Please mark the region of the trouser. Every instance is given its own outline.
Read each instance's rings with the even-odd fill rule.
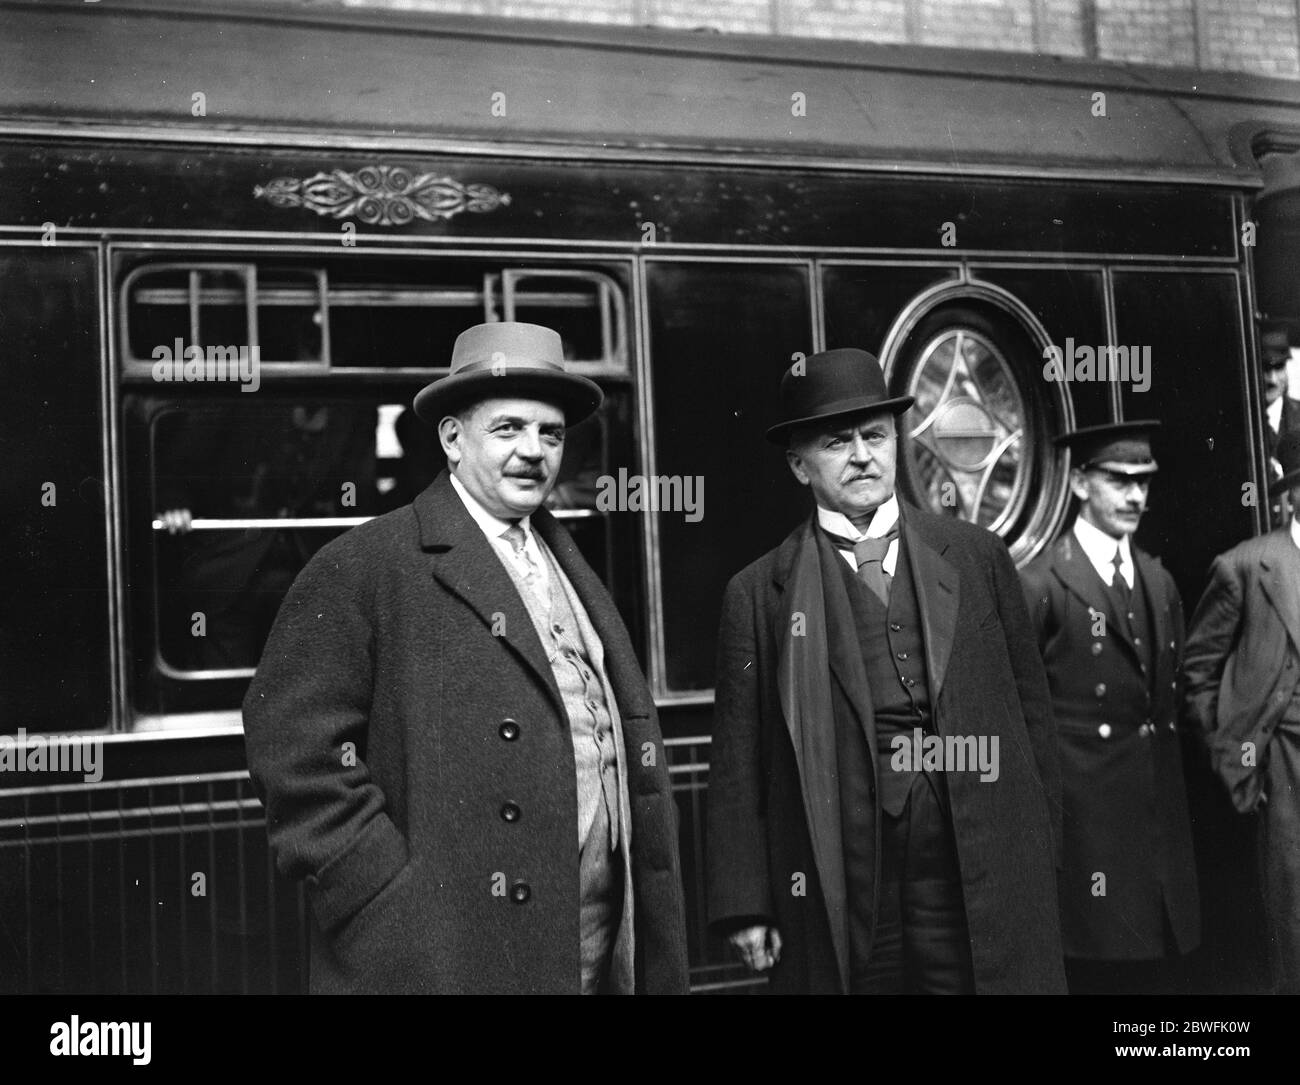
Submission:
[[[1264,791],[1267,801],[1260,806],[1257,839],[1260,876],[1265,909],[1269,956],[1274,988],[1279,993],[1300,994],[1300,717],[1300,702],[1293,701],[1286,716],[1278,725],[1268,745]]]
[[[621,921],[624,880],[621,851],[611,849],[610,823],[604,801],[596,803],[597,813],[580,851],[580,950],[582,991],[583,995],[607,993],[610,958]]]
[[[869,955],[851,954],[850,992],[854,994],[968,994],[974,992],[973,970],[954,834],[940,792],[942,780],[930,774],[915,773],[905,806],[898,817],[882,814],[881,870],[874,938]]]

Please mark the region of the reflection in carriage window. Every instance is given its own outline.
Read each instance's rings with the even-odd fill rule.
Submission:
[[[312,402],[247,405],[239,401],[169,411],[157,417],[153,430],[154,506],[158,519],[158,649],[163,663],[177,670],[220,670],[254,667],[283,595],[307,559],[349,523],[333,524],[339,518],[373,515],[378,505],[375,471],[376,408],[370,405]],[[285,527],[256,523],[269,520],[285,520]]]
[[[908,414],[909,464],[913,484],[934,511],[958,516],[994,530],[1014,520],[1027,498],[1025,405],[1011,367],[999,348],[988,338],[972,328],[948,328],[924,346],[912,369],[907,392],[917,397],[914,409]]]

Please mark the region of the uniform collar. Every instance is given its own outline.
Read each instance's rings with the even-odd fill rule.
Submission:
[[[1079,515],[1075,520],[1073,531],[1077,541],[1104,581],[1110,584],[1114,571],[1114,559],[1117,547],[1121,558],[1121,573],[1131,586],[1133,581],[1133,561],[1129,535],[1125,535],[1117,540],[1096,527]]]
[[[1290,531],[1291,537],[1296,546],[1300,549],[1300,515],[1293,515],[1290,526]]]

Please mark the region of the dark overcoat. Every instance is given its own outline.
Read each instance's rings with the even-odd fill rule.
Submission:
[[[1166,955],[1166,921],[1178,953],[1189,953],[1201,940],[1200,906],[1182,753],[1180,663],[1184,637],[1183,607],[1173,578],[1157,559],[1133,547],[1133,560],[1145,594],[1153,642],[1148,648],[1153,666],[1148,675],[1127,623],[1096,618],[1110,615],[1107,588],[1071,531],[1021,571],[1025,595],[1052,690],[1053,712],[1060,744],[1064,812],[1061,893],[1063,940],[1067,956],[1093,960],[1143,960]]]
[[[284,603],[243,706],[250,773],[267,810],[269,839],[281,873],[306,882],[311,922],[312,992],[576,993],[580,990],[578,845],[575,771],[570,727],[550,666],[518,589],[443,473],[411,504],[356,528],[322,549],[302,571]],[[601,639],[624,733],[630,801],[636,990],[649,993],[685,992],[687,967],[676,814],[657,715],[623,624],[608,593],[554,518],[540,509],[531,522],[573,585]]]
[[[930,678],[934,728],[938,735],[999,737],[999,779],[983,783],[974,772],[946,774],[978,993],[1065,993],[1056,894],[1054,833],[1059,831],[1059,779],[1048,689],[1013,564],[1004,545],[993,533],[969,524],[901,505],[905,560],[911,560]],[[726,589],[721,624],[708,812],[708,918],[721,932],[747,922],[774,924],[784,940],[781,960],[770,973],[773,993],[843,993],[849,969],[842,845],[837,817],[821,825],[833,802],[809,809],[806,793],[827,794],[826,782],[809,777],[805,751],[834,740],[835,719],[842,713],[867,736],[867,750],[875,751],[872,702],[860,649],[846,615],[826,615],[833,717],[790,725],[799,716],[781,673],[799,614],[792,608],[791,571],[817,537],[815,514],[775,549],[736,575]],[[877,788],[872,823],[861,829],[876,841],[874,887],[880,883],[880,800]]]

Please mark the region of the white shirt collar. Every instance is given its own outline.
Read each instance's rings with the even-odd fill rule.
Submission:
[[[1275,432],[1279,432],[1281,427],[1282,417],[1284,405],[1285,393],[1278,397],[1273,403],[1268,405],[1266,409],[1266,416],[1270,429]]]
[[[856,542],[866,538],[877,538],[886,535],[899,519],[899,505],[895,494],[888,499],[877,508],[865,534],[859,531],[856,527],[843,513],[818,506],[817,511],[818,521],[821,527],[830,533],[844,537]]]
[[[1079,515],[1075,520],[1073,531],[1079,544],[1106,584],[1110,584],[1113,578],[1115,553],[1118,546],[1121,562],[1121,574],[1131,589],[1134,583],[1133,562],[1129,535],[1125,535],[1117,540],[1096,527]]]
[[[817,506],[818,523],[824,530],[856,542],[866,538],[877,538],[886,535],[899,520],[899,505],[895,494],[877,508],[865,534],[861,533],[844,514]],[[890,543],[882,565],[883,572],[892,577],[896,572],[899,550],[897,538]],[[840,550],[841,555],[850,568],[857,569],[856,561],[852,550]]]
[[[453,488],[461,499],[467,510],[483,532],[489,539],[495,541],[500,539],[505,531],[511,526],[511,522],[500,518],[486,510],[480,502],[472,496],[453,472],[450,476]],[[532,537],[530,518],[526,516],[519,521],[519,525],[524,529],[527,542],[531,543]]]
[[[1300,516],[1293,515],[1290,526],[1291,537],[1296,546],[1300,548]]]

